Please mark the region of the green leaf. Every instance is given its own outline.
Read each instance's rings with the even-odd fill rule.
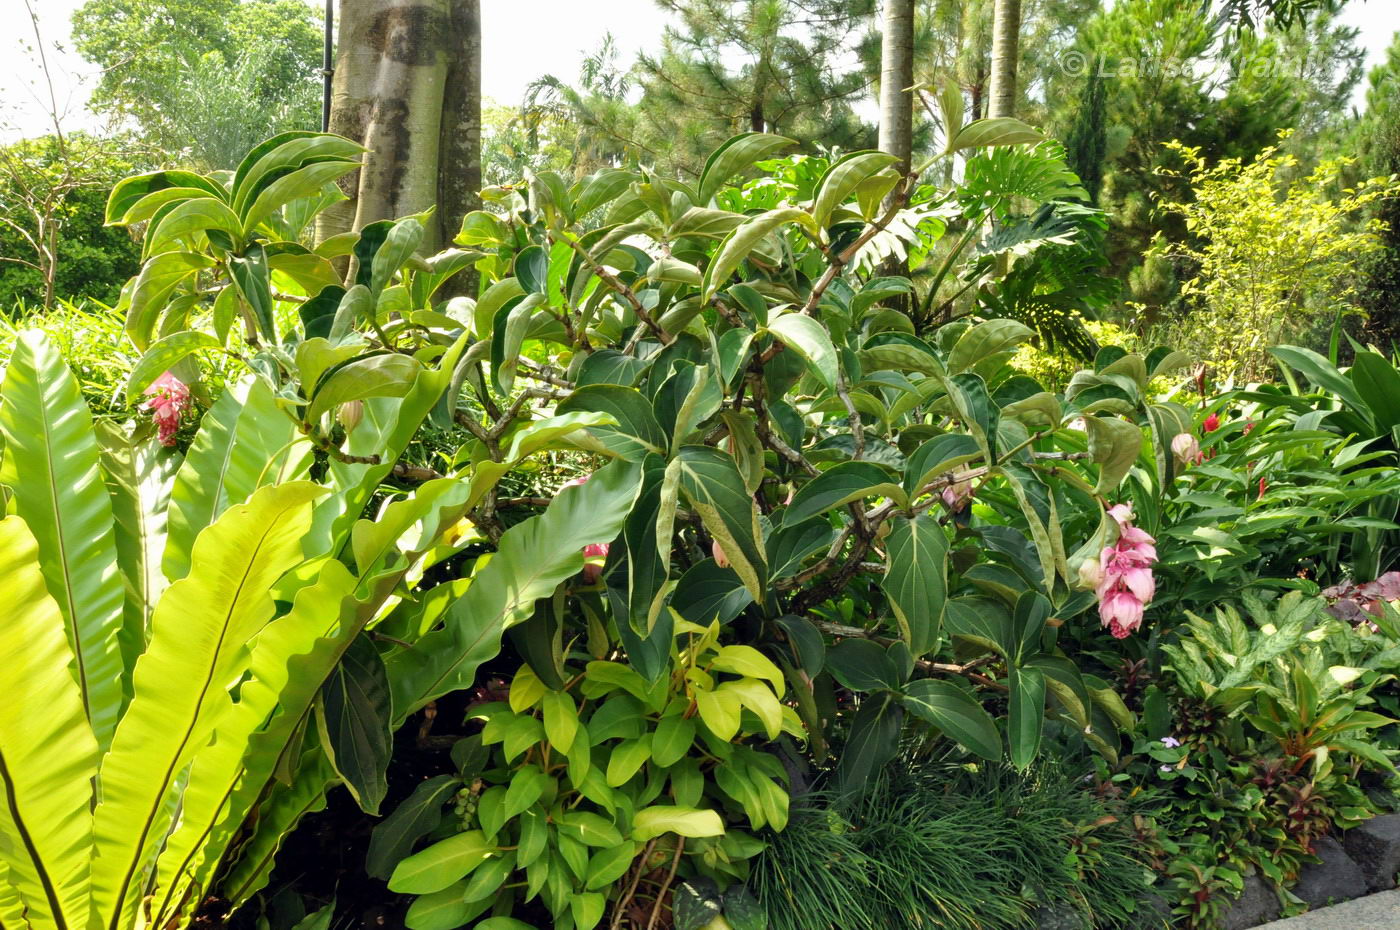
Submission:
[[[887,554],[886,571],[880,587],[886,594],[899,625],[902,638],[917,658],[933,650],[939,642],[946,591],[947,538],[935,518],[926,513],[911,517],[893,517],[885,542]]]
[[[673,916],[674,930],[702,930],[721,914],[722,903],[719,899],[707,891],[703,891],[691,882],[685,882],[677,886],[673,894]]]
[[[901,507],[908,503],[902,488],[892,482],[886,470],[872,463],[847,461],[839,463],[811,480],[799,489],[783,515],[783,526],[793,525],[853,501],[875,496],[892,496]]]
[[[639,738],[625,740],[614,748],[609,757],[605,782],[611,787],[619,787],[631,779],[651,757],[652,733]]]
[[[723,897],[724,916],[733,930],[767,930],[768,924],[767,912],[763,907],[747,890],[742,884],[734,884],[725,890]]]
[[[353,360],[334,370],[316,390],[304,416],[304,422],[315,424],[326,413],[347,402],[374,397],[403,397],[411,390],[422,367],[414,357],[393,353],[386,353]]]
[[[637,468],[618,461],[595,471],[586,484],[562,490],[544,513],[507,529],[487,566],[478,570],[466,592],[447,609],[442,628],[422,636],[414,649],[397,652],[387,658],[393,690],[396,724],[430,700],[473,683],[478,665],[497,654],[504,630],[530,616],[536,599],[551,595],[558,584],[581,569],[585,545],[614,540],[635,498],[640,480]]]
[[[209,230],[221,231],[235,242],[241,241],[242,231],[237,215],[220,199],[206,196],[186,200],[163,214],[147,233],[143,249],[147,255],[169,250],[182,240],[192,249],[197,248],[197,241]]]
[[[1293,346],[1273,346],[1267,350],[1282,362],[1300,371],[1314,384],[1336,395],[1355,411],[1364,415],[1371,410],[1356,389],[1354,382],[1345,376],[1325,358],[1318,353],[1309,349]]]
[[[167,252],[154,255],[145,261],[132,286],[131,299],[125,323],[126,331],[138,349],[144,352],[149,346],[156,323],[170,296],[177,287],[200,271],[211,267],[214,263],[213,259],[201,254],[189,252]]]
[[[467,876],[496,852],[496,847],[488,842],[481,830],[472,830],[448,837],[399,862],[389,881],[389,890],[400,893],[426,894],[442,890]]]
[[[835,390],[840,377],[838,360],[835,349],[825,328],[816,320],[803,314],[794,312],[784,314],[770,321],[766,330],[804,359],[815,374],[828,389]]]
[[[0,388],[0,434],[4,441],[0,480],[12,492],[6,509],[22,517],[39,544],[39,567],[63,619],[63,628],[74,655],[73,672],[87,719],[102,751],[109,746],[122,704],[122,680],[127,673],[120,648],[124,603],[111,501],[100,469],[100,453],[91,416],[76,381],[49,338],[35,329],[19,333]]]
[[[669,446],[669,441],[646,398],[636,389],[613,384],[592,384],[577,389],[555,409],[561,414],[577,411],[591,411],[609,414],[616,422],[616,427],[598,426],[589,428],[589,433],[600,438],[604,445],[619,455],[637,462],[648,453],[664,453]]]
[[[1356,354],[1348,376],[1371,412],[1377,431],[1383,435],[1389,434],[1400,422],[1400,374],[1389,360],[1375,352],[1363,351]]]
[[[911,713],[933,724],[947,735],[978,755],[988,760],[999,761],[1002,757],[1002,741],[994,720],[974,697],[965,690],[947,682],[928,679],[923,679],[910,683],[905,689],[903,704]]]
[[[175,199],[209,195],[226,200],[227,194],[219,184],[210,178],[187,171],[175,170],[159,170],[125,178],[114,186],[106,202],[104,225],[125,225],[143,221],[150,218],[160,206]]]
[[[415,217],[407,217],[397,221],[390,229],[384,241],[375,252],[372,262],[369,289],[377,296],[386,288],[403,265],[411,258],[423,239],[424,233],[422,225]]]
[[[871,640],[856,638],[842,640],[827,650],[825,666],[842,686],[854,691],[870,691],[899,688],[904,680],[886,650]]]
[[[850,726],[850,732],[838,764],[838,772],[842,790],[846,792],[858,792],[871,782],[897,754],[903,719],[903,708],[891,694],[881,694],[865,697]]]
[[[234,204],[243,216],[243,231],[245,237],[251,234],[261,223],[284,205],[300,198],[317,194],[324,185],[360,168],[362,163],[355,161],[333,160],[310,164],[279,177],[260,192],[250,206]]]
[[[779,207],[748,219],[744,224],[736,228],[724,239],[712,260],[705,270],[704,281],[701,291],[701,301],[708,302],[715,292],[728,285],[730,276],[736,271],[743,260],[768,236],[785,224],[796,222],[815,230],[811,215],[797,207]]]
[[[1045,137],[1042,133],[1017,119],[1006,117],[977,119],[964,126],[950,138],[944,153],[949,154],[966,149],[1042,142]]]
[[[329,758],[362,810],[376,816],[387,790],[387,771],[392,750],[391,713],[389,687],[383,661],[370,636],[363,634],[355,638],[321,691],[318,719],[323,723],[323,735]]]
[[[933,438],[922,444],[907,461],[904,479],[904,487],[911,500],[926,486],[935,479],[949,474],[959,467],[980,458],[983,454],[980,446],[972,436],[962,433],[948,433]]]
[[[793,143],[792,139],[770,134],[751,132],[734,136],[725,142],[710,155],[702,171],[698,185],[699,203],[702,207],[711,201],[725,183],[735,175]]]
[[[242,256],[231,256],[227,263],[230,274],[245,304],[251,308],[261,336],[268,344],[278,343],[270,279],[265,249],[260,243],[249,247]]]
[[[706,625],[716,620],[726,624],[739,615],[745,607],[754,602],[752,594],[732,568],[719,566],[713,559],[705,559],[690,567],[678,582],[670,598],[674,608],[684,619]]]
[[[195,352],[206,349],[222,349],[222,343],[211,335],[200,331],[183,331],[163,337],[152,344],[133,368],[126,381],[124,392],[129,401],[134,403],[149,385],[179,362]]]
[[[652,752],[655,764],[663,768],[668,768],[680,760],[690,749],[696,737],[696,726],[694,720],[680,714],[674,714],[659,719],[654,732]]]
[[[597,814],[585,811],[573,811],[562,816],[557,827],[560,835],[569,837],[591,847],[613,847],[623,843],[622,837],[615,825]]]
[[[870,151],[852,153],[842,157],[830,165],[818,183],[811,213],[817,226],[822,229],[829,226],[832,212],[853,195],[858,187],[872,176],[885,169],[899,164],[899,156],[881,152]]]
[[[632,840],[639,842],[644,842],[667,833],[672,833],[689,838],[720,836],[724,834],[723,822],[716,811],[674,806],[652,806],[637,812],[633,819]]]
[[[404,925],[412,930],[454,930],[465,925],[475,914],[485,909],[480,902],[470,905],[462,899],[467,883],[461,880],[440,891],[416,897],[410,905],[404,917]]]
[[[1085,429],[1088,435],[1088,450],[1093,461],[1100,465],[1100,475],[1095,487],[1095,492],[1101,494],[1109,493],[1117,488],[1136,462],[1142,448],[1143,437],[1140,429],[1136,424],[1118,418],[1092,416],[1084,417]]]
[[[1030,339],[1035,334],[1031,329],[1018,321],[1009,319],[991,319],[971,327],[962,334],[948,355],[947,368],[949,374],[957,374],[971,369],[985,359],[1014,347]]]
[[[176,807],[167,800],[187,765],[215,731],[219,692],[240,677],[248,662],[247,644],[273,619],[276,607],[271,591],[275,582],[302,560],[301,541],[310,525],[312,500],[325,491],[309,482],[293,482],[260,490],[247,504],[230,508],[195,543],[190,574],[165,590],[152,618],[150,646],[137,662],[133,678],[134,696],[118,726],[102,768],[102,799],[94,821],[93,899],[98,915],[110,914],[115,924],[134,914],[141,895],[139,879],[167,832]]]
[[[366,858],[366,873],[373,877],[387,880],[400,860],[409,856],[415,844],[439,825],[444,815],[444,807],[461,786],[461,779],[453,775],[438,775],[418,783],[409,797],[373,829]]]
[[[637,844],[630,841],[622,841],[599,850],[591,856],[583,887],[589,890],[604,888],[621,878],[630,868],[638,850]]]
[[[988,464],[994,463],[997,459],[997,440],[1000,417],[1000,410],[988,395],[985,381],[975,373],[965,372],[948,378],[949,394],[959,417],[982,447]]]
[[[1009,667],[1009,706],[1008,733],[1011,761],[1018,770],[1025,771],[1038,754],[1043,731],[1045,708],[1046,685],[1043,671],[1038,668],[1013,666]]]
[[[748,493],[733,457],[708,446],[689,445],[681,447],[675,460],[679,465],[679,487],[701,519],[703,526],[723,548],[732,566],[755,601],[763,601],[767,578],[767,569],[756,503]]]
[[[40,567],[40,545],[19,516],[11,515],[0,520],[0,618],[0,661],[4,661],[7,696],[4,713],[0,713],[0,768],[6,804],[0,806],[0,875],[22,900],[25,918],[31,927],[87,926],[90,916],[88,870],[92,852],[92,780],[98,767],[98,746],[86,721],[81,691],[68,670],[76,659],[63,633],[65,623],[56,601],[47,593]]]
[[[244,502],[258,487],[300,476],[305,469],[310,452],[308,443],[292,443],[296,435],[294,423],[280,411],[270,390],[262,379],[249,377],[224,391],[206,415],[176,476],[168,513],[167,540],[161,564],[165,577],[173,582],[187,573],[190,555],[197,535],[231,505]]]

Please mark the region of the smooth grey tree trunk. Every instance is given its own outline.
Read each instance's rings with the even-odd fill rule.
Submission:
[[[433,250],[451,238],[443,233],[458,224],[480,186],[480,59],[479,0],[342,0],[337,35],[337,58],[333,84],[330,130],[362,143],[368,150],[365,167],[340,182],[349,199],[324,212],[318,222],[318,238],[358,229],[376,221],[417,213],[439,204],[439,218],[426,229],[424,248]]]
[[[878,146],[880,150],[899,157],[901,170],[907,171],[911,165],[914,100],[912,91],[914,66],[914,24],[915,0],[884,0],[881,61],[880,114]]]
[[[1017,70],[1021,21],[1021,0],[996,0],[994,9],[991,69],[990,117],[1014,117],[1017,97]]]

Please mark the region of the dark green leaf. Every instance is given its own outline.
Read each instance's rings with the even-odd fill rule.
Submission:
[[[372,830],[366,861],[366,871],[370,876],[387,880],[398,862],[412,853],[415,844],[439,825],[444,814],[444,807],[461,785],[461,779],[452,775],[439,775],[418,783],[409,797]]]
[[[321,691],[319,709],[326,749],[333,764],[362,809],[368,814],[376,814],[387,790],[387,770],[392,746],[390,693],[385,666],[372,639],[365,633],[355,638]]]
[[[951,683],[929,679],[923,679],[907,684],[902,704],[913,714],[935,725],[947,735],[978,755],[993,761],[999,761],[1003,754],[1001,737],[993,719],[976,699],[965,690]]]
[[[925,513],[912,518],[896,517],[891,520],[889,535],[885,538],[888,565],[880,587],[886,594],[899,625],[902,638],[916,657],[923,656],[935,648],[939,641],[946,594],[946,565],[948,545],[944,532],[933,517]]]

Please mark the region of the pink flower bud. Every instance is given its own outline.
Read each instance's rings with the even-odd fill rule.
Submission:
[[[724,568],[730,567],[730,562],[723,548],[717,539],[712,542],[712,556],[719,567]]]
[[[582,572],[583,581],[587,584],[596,584],[601,577],[605,562],[610,550],[610,543],[595,543],[585,546],[582,551],[585,561]]]
[[[970,481],[961,481],[944,488],[941,495],[944,502],[951,513],[959,513],[965,509],[974,495],[973,488]]]
[[[1180,433],[1173,438],[1170,448],[1175,457],[1181,465],[1186,466],[1200,461],[1200,447],[1197,438],[1189,433]]]
[[[1202,425],[1203,433],[1207,434],[1216,431],[1221,426],[1221,420],[1218,414],[1214,412],[1207,416]]]

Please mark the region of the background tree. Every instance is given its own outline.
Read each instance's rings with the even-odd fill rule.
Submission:
[[[801,4],[785,0],[657,0],[659,6],[677,15],[678,25],[666,28],[660,53],[640,56],[639,71],[643,88],[641,115],[645,131],[637,142],[657,165],[697,175],[704,155],[733,133],[746,130],[779,133],[801,141],[846,149],[871,146],[875,136],[854,111],[855,101],[873,81],[846,50],[874,10],[873,0],[815,0]]]
[[[1387,49],[1385,61],[1371,70],[1368,80],[1365,115],[1360,119],[1353,133],[1353,148],[1360,154],[1362,174],[1400,175],[1400,32]],[[1365,260],[1359,303],[1368,316],[1363,324],[1366,337],[1385,350],[1400,342],[1400,197],[1392,197],[1378,203],[1372,216],[1385,225],[1380,234],[1382,248]]]
[[[289,129],[316,129],[321,32],[317,11],[302,0],[89,0],[73,14],[73,39],[78,51],[102,70],[91,104],[98,111],[133,120],[150,143],[178,157],[192,158],[204,168],[231,168],[250,142]]]

